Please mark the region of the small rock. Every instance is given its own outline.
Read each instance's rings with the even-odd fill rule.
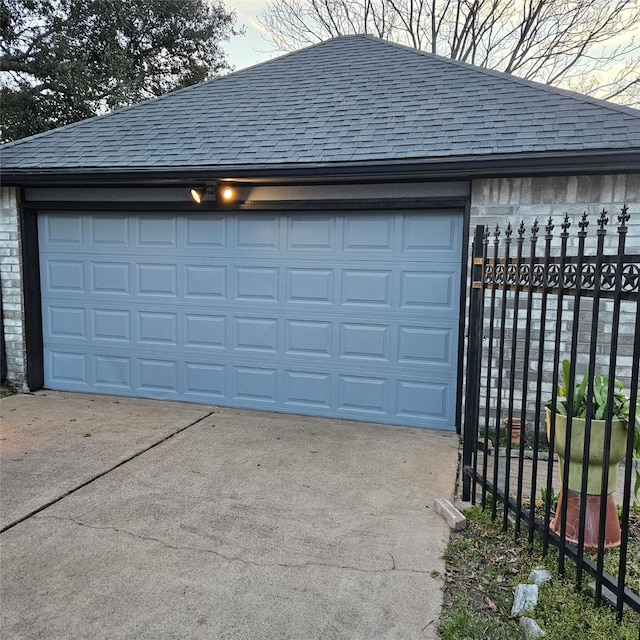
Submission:
[[[543,637],[547,634],[543,631],[534,619],[527,617],[520,617],[519,625],[523,631],[526,640],[530,640]]]
[[[542,569],[535,569],[531,571],[528,579],[530,583],[540,586],[546,583],[551,581],[552,577],[549,571]]]
[[[538,601],[538,585],[534,584],[520,584],[515,587],[514,601],[511,612],[511,617],[515,617],[520,615],[526,611],[530,611],[534,609]]]

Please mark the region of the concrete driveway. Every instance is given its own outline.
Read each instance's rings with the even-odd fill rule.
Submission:
[[[432,507],[436,497],[452,497],[458,438],[440,432],[192,405],[44,391],[2,399],[0,481],[2,521],[1,629],[4,637],[15,639],[280,639],[367,639],[436,638],[444,567],[441,557],[449,531]]]

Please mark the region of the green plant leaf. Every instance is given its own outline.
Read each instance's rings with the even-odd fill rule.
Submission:
[[[568,399],[568,392],[570,376],[570,362],[568,359],[564,359],[562,363],[563,371],[561,382],[562,386],[558,388],[558,395]]]
[[[576,387],[576,392],[574,400],[574,406],[576,410],[574,411],[574,415],[577,415],[582,412],[584,408],[585,398],[588,380],[588,368],[587,368],[581,382],[579,386]]]

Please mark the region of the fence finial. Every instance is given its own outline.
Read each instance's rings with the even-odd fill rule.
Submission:
[[[497,244],[498,244],[499,240],[498,240],[501,233],[500,230],[499,224],[496,224],[496,226],[494,232],[494,243]]]
[[[565,216],[563,221],[561,225],[562,231],[563,229],[563,235],[567,236],[568,234],[568,229],[570,228],[571,224],[569,220],[569,216],[568,213],[565,213]]]
[[[509,221],[505,230],[505,244],[509,244],[512,236],[513,230],[512,226],[510,222]]]
[[[604,208],[603,209],[598,219],[598,224],[600,228],[599,231],[604,231],[605,226],[608,224],[609,220],[607,213],[608,213]]]
[[[546,235],[547,239],[551,240],[552,236],[552,232],[554,228],[553,219],[551,215],[550,215],[547,223],[545,227]]]
[[[539,222],[537,217],[536,217],[532,226],[531,231],[532,240],[536,240],[539,229]]]
[[[579,222],[580,233],[584,235],[589,224],[587,213],[585,210],[582,215],[581,219]]]
[[[618,216],[618,220],[620,225],[621,230],[624,227],[626,230],[626,224],[629,220],[631,216],[628,212],[628,206],[624,203],[621,212]]]

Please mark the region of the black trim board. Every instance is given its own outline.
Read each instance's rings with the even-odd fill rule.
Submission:
[[[128,201],[102,202],[80,201],[32,201],[28,206],[41,211],[58,211],[65,212],[80,211],[89,213],[110,212],[149,212],[204,213],[217,212],[238,213],[245,211],[332,211],[383,210],[404,209],[465,208],[469,198],[442,198],[412,199],[392,198],[388,199],[328,200],[278,200],[256,201],[227,205],[206,201],[199,205],[189,202],[186,194],[184,202],[150,202]]]
[[[42,318],[39,251],[37,211],[24,205],[21,197],[18,205],[21,224],[22,267],[23,277],[24,319],[26,362],[25,382],[30,390],[41,389],[44,385],[44,352]]]
[[[382,179],[397,180],[423,180],[566,175],[624,173],[634,173],[640,170],[640,148],[576,151],[563,151],[427,158],[335,163],[226,165],[157,167],[159,166],[84,168],[6,168],[0,172],[4,186],[72,186],[91,185],[110,186],[197,185],[207,181],[246,181],[258,184],[277,184],[286,183],[323,184],[329,182],[369,181],[378,182]]]
[[[462,418],[463,414],[462,397],[462,392],[464,385],[465,332],[467,313],[468,288],[470,269],[469,247],[470,231],[470,198],[464,204],[463,230],[461,264],[460,300],[459,318],[458,350],[458,379],[456,399],[456,432],[459,436],[462,432]]]

